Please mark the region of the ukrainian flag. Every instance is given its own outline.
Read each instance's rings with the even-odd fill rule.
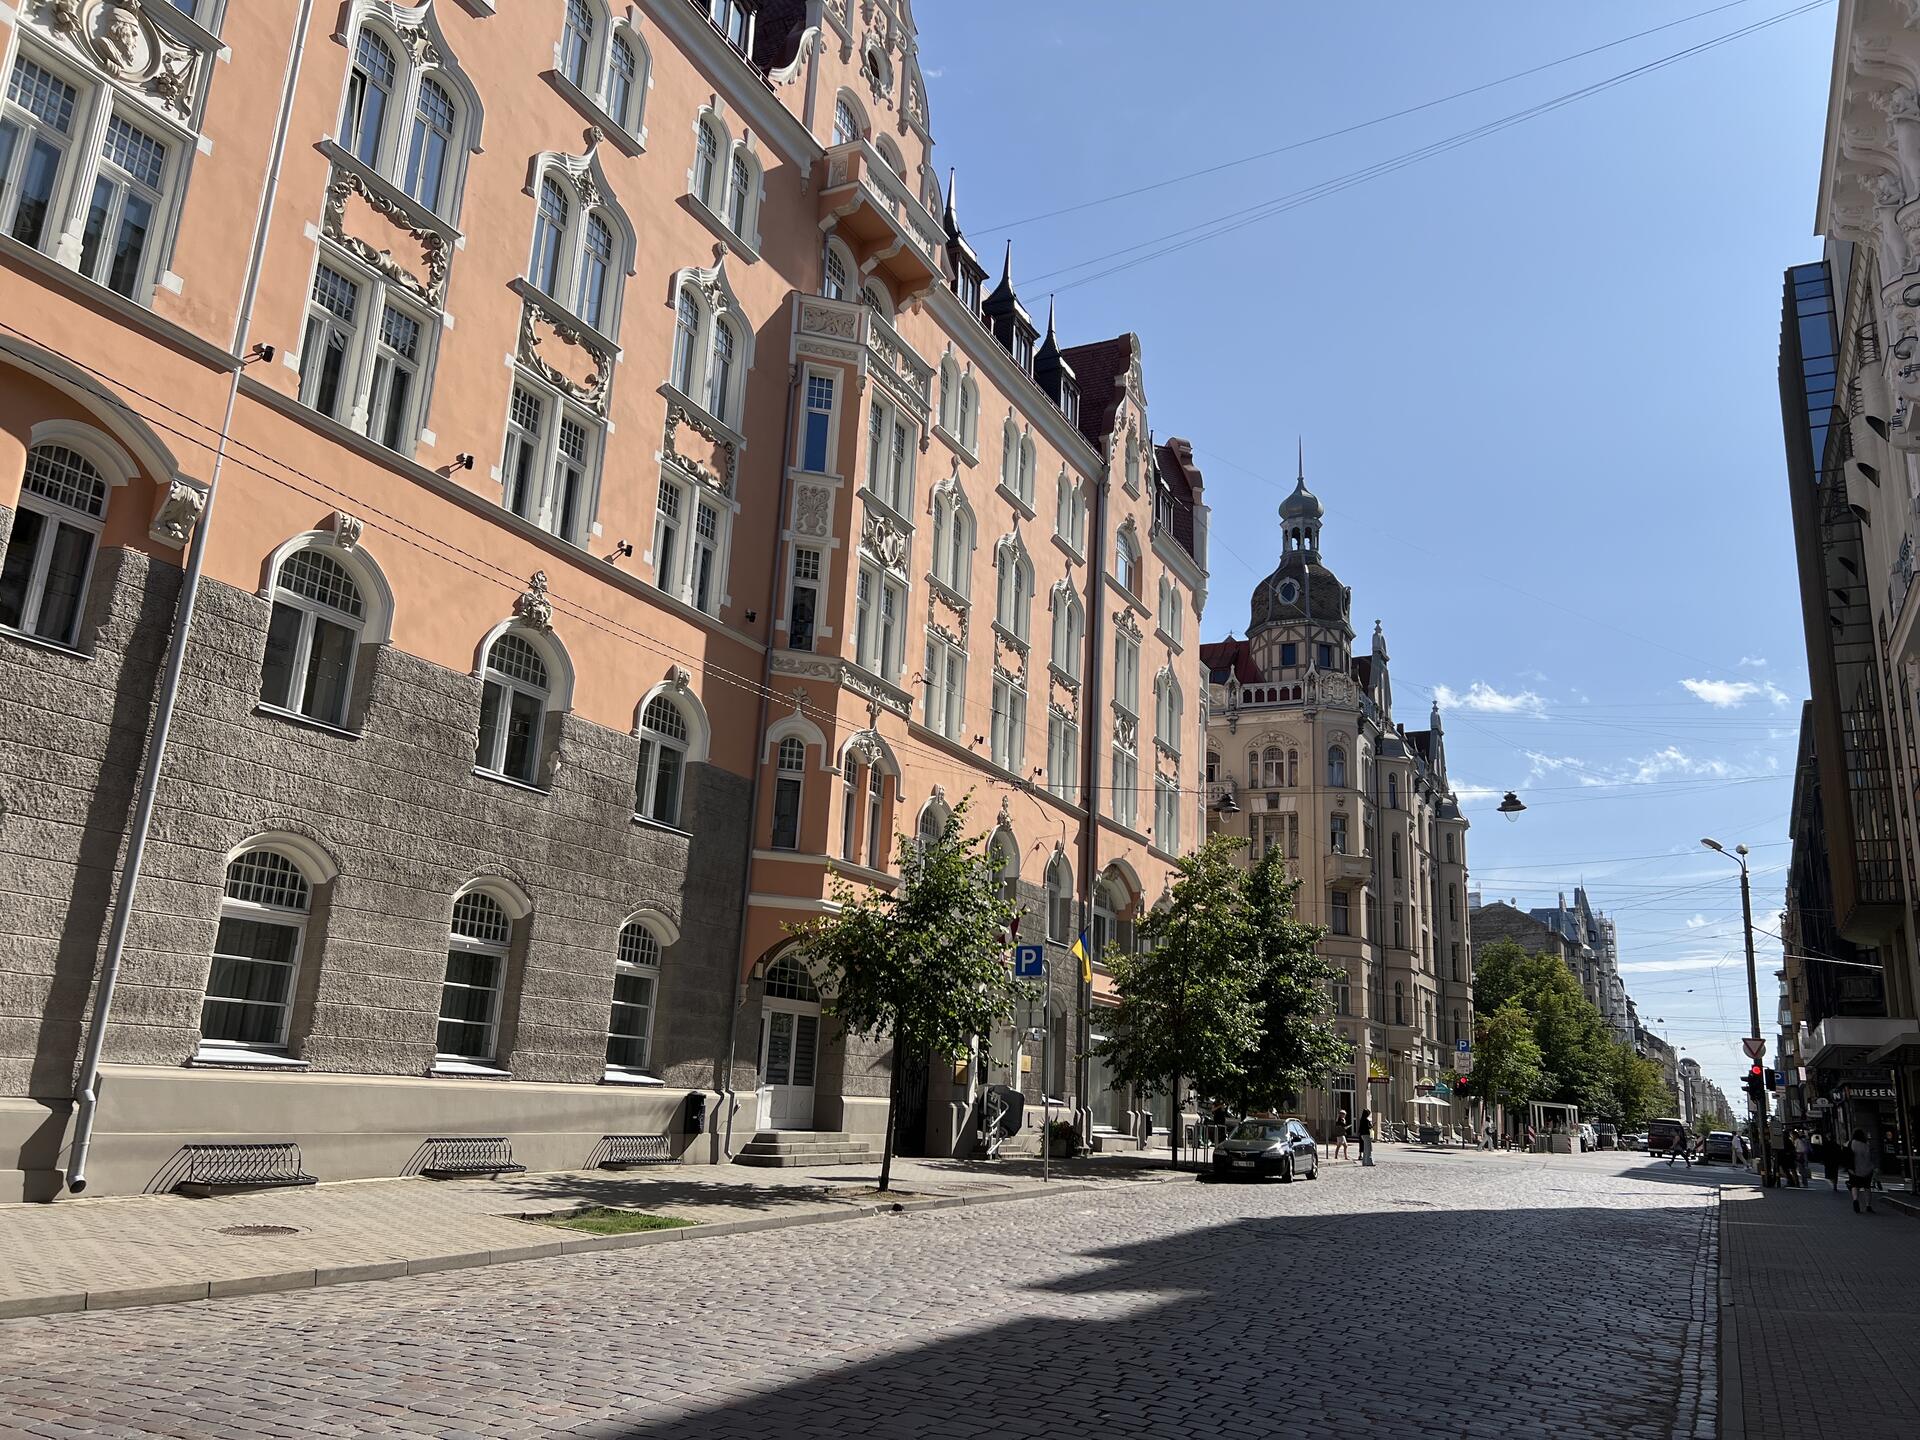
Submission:
[[[1071,951],[1072,956],[1079,961],[1082,982],[1088,985],[1092,984],[1092,961],[1087,932],[1083,930],[1077,937]]]

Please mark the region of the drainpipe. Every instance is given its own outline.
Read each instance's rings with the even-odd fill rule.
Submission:
[[[762,789],[764,739],[768,725],[773,678],[773,656],[785,547],[781,525],[775,529],[771,555],[766,642],[753,744],[752,771],[745,850],[747,889],[751,896],[758,811]],[[721,1084],[728,1105],[721,1151],[729,1162],[735,1157],[732,1146],[733,1121],[739,1105],[734,1080],[740,1014],[746,999],[746,980],[735,978],[728,1033],[726,1069]],[[790,513],[791,489],[788,473],[801,368],[797,362],[790,366],[782,444],[778,458],[781,476],[781,502],[776,513],[784,522]],[[743,907],[742,962],[746,961],[745,907]],[[823,267],[825,249],[821,251]]]
[[[234,366],[204,504],[192,534],[161,687],[147,765],[142,777],[123,877],[113,913],[106,952],[97,986],[87,1044],[76,1094],[77,1113],[68,1166],[68,1189],[78,1195],[87,1187],[85,1169],[97,1112],[101,1062],[111,1005],[140,878],[178,697],[186,650],[203,570],[207,537],[213,519],[244,367],[245,358]],[[314,0],[301,0],[294,39],[284,78],[273,143],[263,183],[245,281],[229,350],[240,356],[249,334],[290,125],[290,116],[303,65]]]
[[[1104,731],[1102,723],[1101,683],[1104,648],[1104,562],[1109,468],[1104,462],[1098,475],[1090,478],[1093,490],[1093,513],[1087,558],[1089,570],[1088,594],[1090,659],[1087,668],[1087,705],[1082,740],[1085,751],[1085,785],[1081,794],[1087,822],[1083,826],[1081,871],[1083,928],[1090,933],[1094,889],[1097,883],[1099,809],[1098,786]],[[1081,996],[1078,1053],[1075,1069],[1075,1085],[1087,1131],[1091,1131],[1090,1065],[1092,986],[1075,978]]]

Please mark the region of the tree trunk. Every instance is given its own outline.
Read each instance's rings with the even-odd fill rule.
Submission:
[[[883,1193],[889,1191],[891,1166],[895,1143],[895,1116],[900,1088],[900,1068],[903,1061],[903,1045],[896,1029],[891,1065],[886,1118],[884,1126],[882,1164],[877,1188]]]
[[[1172,1079],[1173,1112],[1169,1136],[1170,1168],[1178,1170],[1183,1106],[1180,1102],[1180,1076],[1176,1074]]]

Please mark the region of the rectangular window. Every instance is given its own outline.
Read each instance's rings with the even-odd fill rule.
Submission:
[[[494,952],[449,949],[436,1038],[438,1055],[490,1063],[494,1057],[497,1014],[505,957]]]
[[[1137,757],[1133,751],[1116,742],[1113,749],[1112,764],[1112,798],[1111,815],[1115,821],[1129,828],[1136,825],[1138,773]]]
[[[1047,787],[1051,794],[1070,803],[1077,803],[1079,768],[1079,739],[1077,723],[1069,717],[1053,711],[1049,715]]]
[[[1333,661],[1332,645],[1325,643],[1320,643],[1317,647],[1317,667],[1322,670],[1332,669]]]
[[[1460,943],[1456,941],[1450,943],[1450,958],[1451,980],[1455,983],[1461,983],[1462,979]]]
[[[1137,715],[1139,706],[1139,643],[1124,632],[1116,637],[1115,689],[1114,700],[1130,715]]]
[[[794,650],[813,650],[822,571],[822,554],[815,548],[797,548],[794,557],[794,569],[789,606],[788,645]]]
[[[1155,815],[1153,839],[1156,846],[1166,852],[1177,853],[1180,843],[1179,808],[1179,792],[1177,786],[1165,777],[1157,776],[1155,784]]]
[[[360,304],[360,285],[323,263],[316,270],[300,356],[301,402],[333,420],[343,420],[342,410],[351,410],[353,352],[356,346]]]
[[[801,777],[782,773],[776,780],[771,844],[773,849],[793,851],[798,849],[798,827],[801,793]]]
[[[813,473],[828,473],[832,438],[835,383],[832,377],[809,372],[807,377],[802,435],[801,468]]]
[[[1017,774],[1023,766],[1026,695],[1005,675],[996,675],[994,679],[991,722],[991,756],[994,763]]]
[[[1405,948],[1405,904],[1397,902],[1394,906],[1393,919],[1393,947],[1398,948]]]
[[[664,591],[674,594],[680,581],[679,562],[680,523],[682,500],[681,486],[664,478],[660,484],[657,498],[656,527],[653,548],[657,585]]]
[[[104,509],[104,484],[89,494],[63,484],[61,474],[38,463],[44,451],[31,456],[0,571],[0,625],[64,645],[75,644],[97,537],[97,526]],[[44,510],[30,502],[35,493],[50,502]]]
[[[161,204],[167,156],[167,147],[117,115],[110,116],[99,168],[83,229],[81,272],[131,299],[144,285],[149,244]]]
[[[1342,814],[1335,814],[1330,817],[1330,849],[1333,854],[1343,855],[1348,853],[1348,818]]]
[[[1281,646],[1281,657],[1280,662],[1283,667],[1295,667],[1298,663],[1298,644],[1294,642],[1284,642]]]
[[[719,508],[703,498],[698,501],[695,522],[694,547],[691,581],[687,598],[700,612],[712,614],[717,608],[717,580],[721,515]]]
[[[1350,934],[1349,895],[1343,890],[1334,890],[1330,899],[1331,927],[1332,934],[1344,936]]]
[[[576,544],[582,541],[584,511],[587,504],[588,464],[590,441],[586,428],[573,419],[564,417],[560,421],[553,507],[553,532],[561,538]]]
[[[904,590],[891,580],[884,580],[881,586],[879,627],[874,669],[889,681],[897,680],[901,669],[902,642],[901,627],[905,609]]]
[[[863,565],[858,574],[856,593],[855,657],[857,662],[871,669],[870,658],[873,652],[873,638],[876,627],[876,591],[879,585],[877,573],[870,567]]]
[[[930,729],[950,739],[961,739],[964,702],[965,670],[965,653],[958,645],[948,642],[944,637],[930,633],[927,638],[924,682],[925,690],[925,722]]]
[[[417,376],[422,325],[419,320],[390,304],[384,308],[374,367],[369,435],[379,443],[404,455],[412,452],[412,400]]]
[[[876,395],[870,412],[868,439],[867,489],[896,514],[907,515],[911,504],[912,460],[913,448],[906,419],[892,402]]]
[[[857,846],[859,835],[860,796],[859,763],[849,754],[845,760],[842,788],[842,811],[841,854],[848,862],[858,862]]]
[[[14,240],[44,250],[58,235],[58,225],[48,225],[80,95],[74,86],[22,56],[17,58],[9,82],[5,106],[0,108],[0,216]]]
[[[539,464],[545,408],[540,398],[525,388],[516,386],[511,395],[507,439],[502,465],[503,505],[513,513],[524,518],[531,518],[538,494]]]
[[[300,926],[226,913],[220,918],[202,1012],[201,1033],[203,1040],[235,1046],[275,1048],[285,1043],[292,986],[302,935]]]

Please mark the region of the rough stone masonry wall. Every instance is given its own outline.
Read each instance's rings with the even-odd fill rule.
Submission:
[[[559,718],[550,793],[541,794],[473,774],[480,682],[386,647],[364,649],[356,679],[358,736],[347,736],[256,710],[269,603],[226,584],[204,585],[143,881],[118,988],[106,1057],[115,1063],[179,1065],[194,1051],[228,852],[262,830],[296,831],[325,850],[340,873],[315,896],[292,1021],[290,1050],[322,1071],[419,1076],[432,1061],[452,893],[483,876],[510,878],[533,898],[532,916],[519,927],[501,1015],[500,1056],[520,1080],[595,1082],[601,1073],[619,927],[632,911],[652,906],[678,924],[681,939],[664,952],[654,1031],[655,1072],[671,1086],[712,1087],[718,1079],[737,972],[748,780],[703,764],[689,767],[683,834],[631,819],[637,739],[569,716]],[[90,598],[85,660],[0,641],[0,869],[18,878],[0,881],[0,1094],[69,1094],[151,698],[179,575],[136,552],[103,551]],[[752,1084],[750,998],[735,1084]],[[657,677],[635,675],[636,699]]]

